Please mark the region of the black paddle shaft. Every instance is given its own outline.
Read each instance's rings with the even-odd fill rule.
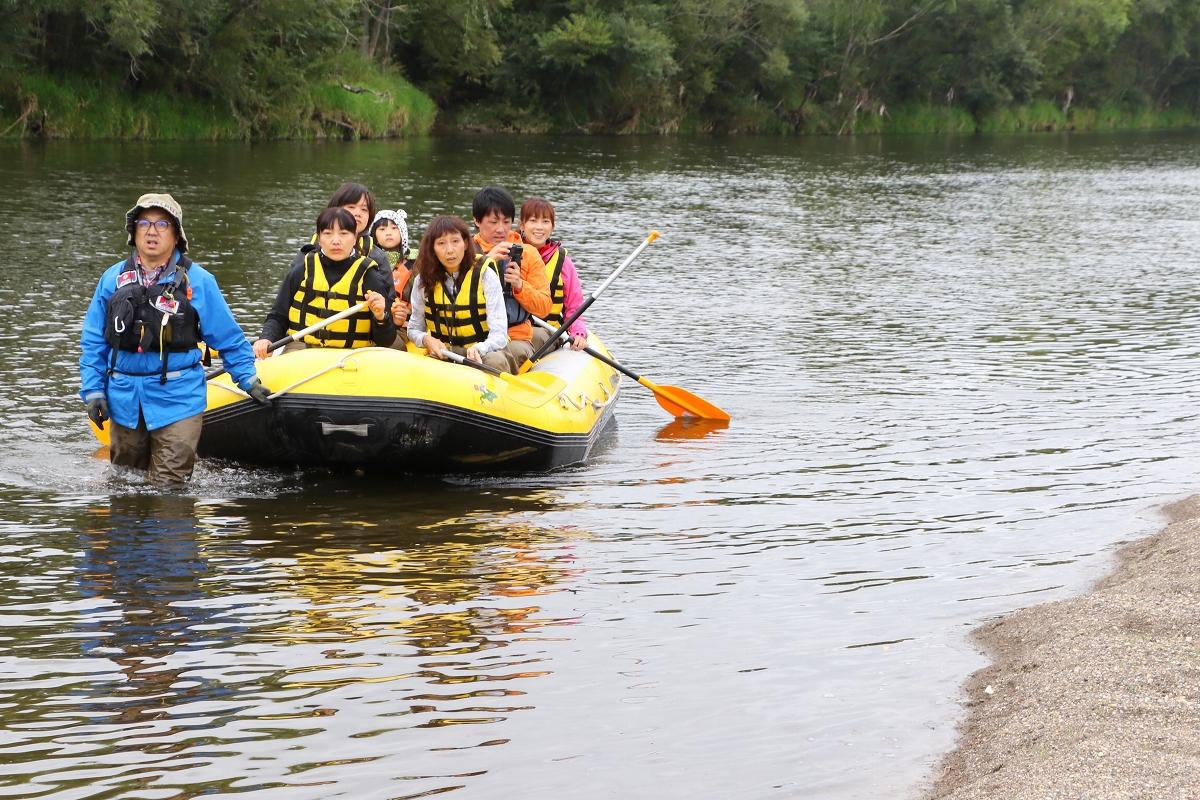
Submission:
[[[641,381],[641,376],[612,359],[606,356],[589,346],[582,349],[588,354],[616,370],[626,375],[636,381]]]
[[[531,356],[527,360],[530,362],[535,362],[542,358],[551,350],[573,322],[581,316],[596,299],[593,294],[584,300],[580,307],[563,322],[557,330],[553,332],[548,340]]]
[[[500,370],[484,364],[475,362],[468,358],[457,354],[447,349],[446,352],[452,356],[451,361],[462,365],[468,366],[492,375],[500,375],[505,374]]]

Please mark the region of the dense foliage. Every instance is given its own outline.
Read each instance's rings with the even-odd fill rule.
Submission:
[[[360,104],[383,103],[412,117],[416,93],[400,103],[406,77],[442,107],[450,124],[526,130],[852,130],[1054,127],[1194,119],[1200,103],[1200,0],[412,0],[400,5],[383,0],[0,0],[0,97],[7,117],[29,109],[27,78],[103,80],[133,93],[158,92],[199,100],[233,117],[243,134],[283,134],[339,128],[355,135],[404,132],[394,121],[362,126],[352,110],[336,111],[352,93]]]
[[[357,0],[0,0],[0,99],[9,118],[18,110],[27,129],[52,135],[77,134],[152,135],[162,127],[159,118],[131,119],[144,100],[175,116],[179,125],[205,128],[200,135],[300,135],[339,131],[352,135],[393,135],[425,130],[432,122],[434,109],[429,99],[374,57],[391,46],[392,25],[385,12],[381,27]],[[70,128],[77,117],[81,129]]]

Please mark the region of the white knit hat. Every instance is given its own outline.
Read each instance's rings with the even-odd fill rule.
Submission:
[[[389,211],[391,210],[381,210],[376,215],[371,225],[370,231],[373,237],[376,229],[381,221],[388,220],[396,224],[401,233],[401,253],[406,257],[409,250],[410,241],[408,228],[406,223],[407,213],[403,210]]]

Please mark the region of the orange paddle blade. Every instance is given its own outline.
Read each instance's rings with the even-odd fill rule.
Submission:
[[[640,383],[653,391],[660,405],[676,418],[689,416],[707,419],[722,420],[726,421],[730,420],[730,415],[718,407],[688,391],[674,386],[657,385],[643,377],[639,379]]]

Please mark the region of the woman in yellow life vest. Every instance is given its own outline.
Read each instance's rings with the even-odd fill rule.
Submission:
[[[344,310],[364,299],[369,303],[370,310],[333,323],[286,348],[285,352],[305,346],[356,348],[374,345],[389,347],[396,338],[396,329],[388,309],[394,298],[393,281],[389,270],[356,250],[356,221],[351,213],[339,207],[324,210],[317,219],[317,247],[305,253],[299,264],[294,264],[283,281],[273,307],[253,348],[258,359],[265,358],[270,343]]]
[[[416,273],[411,296],[411,315],[408,319],[408,335],[414,345],[425,348],[431,356],[446,359],[444,351],[448,349],[473,361],[511,372],[509,362],[503,351],[508,342],[507,315],[497,269],[486,257],[476,258],[469,229],[464,221],[454,216],[439,216],[430,222],[424,232],[414,267]]]
[[[555,228],[555,208],[545,198],[535,196],[529,198],[520,208],[520,225],[523,241],[537,248],[545,264],[550,289],[552,308],[545,321],[557,327],[567,318],[571,317],[585,300],[575,265],[560,241],[551,238]],[[585,321],[581,315],[572,323],[568,330],[570,337],[570,348],[580,350],[588,346],[588,333]],[[548,334],[543,337],[535,337],[534,346],[539,347],[549,338]]]

